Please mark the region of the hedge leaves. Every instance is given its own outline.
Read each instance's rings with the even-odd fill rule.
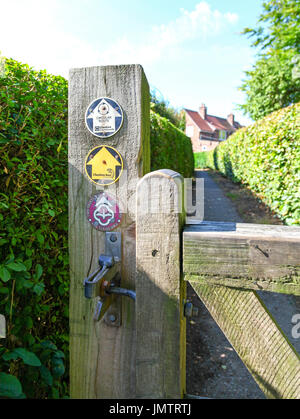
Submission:
[[[179,173],[186,178],[192,178],[194,171],[194,159],[191,141],[184,133],[165,118],[152,111],[150,112],[151,132],[150,136],[151,146],[151,171],[162,169],[170,169]]]
[[[68,288],[69,283],[68,266],[67,229],[68,224],[67,211],[67,81],[61,77],[49,75],[44,71],[37,72],[23,64],[8,58],[4,75],[0,76],[0,172],[0,313],[5,315],[7,322],[7,337],[4,348],[0,346],[0,368],[4,373],[12,371],[15,378],[7,374],[1,377],[7,381],[7,397],[12,393],[15,397],[20,389],[17,384],[17,378],[22,384],[24,394],[28,397],[50,397],[53,392],[43,381],[39,371],[40,366],[38,342],[44,339],[52,341],[68,354],[68,319],[64,311],[69,299]],[[68,386],[55,383],[56,394],[65,395]],[[61,294],[57,289],[62,284],[65,291]],[[41,372],[45,375],[46,364]]]
[[[239,130],[226,141],[222,143],[214,150],[208,153],[207,166],[218,170],[234,181],[239,181],[246,184],[274,211],[288,224],[300,224],[300,103],[274,112],[251,126]]]

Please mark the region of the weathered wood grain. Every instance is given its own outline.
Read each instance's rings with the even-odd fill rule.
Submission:
[[[266,396],[273,399],[300,399],[300,357],[283,334],[257,294],[252,291],[240,290],[219,286],[203,285],[191,280],[191,284],[209,311],[212,316],[228,339]]]
[[[104,234],[92,228],[86,218],[86,205],[90,197],[97,192],[98,187],[87,179],[84,172],[84,163],[87,153],[94,147],[101,144],[113,146],[120,152],[124,160],[124,171],[119,182],[105,189],[109,193],[114,194],[127,211],[121,226],[116,231],[122,231],[123,248],[122,255],[122,286],[131,289],[135,288],[135,190],[138,179],[150,170],[149,117],[149,87],[141,65],[137,65],[82,68],[71,70],[69,80],[69,237],[70,259],[70,384],[72,398],[135,398],[135,314],[134,302],[128,299],[117,298],[118,303],[111,307],[111,312],[121,317],[116,323],[122,326],[114,328],[103,320],[98,323],[93,321],[93,314],[95,306],[95,298],[87,301],[83,292],[83,279],[97,267],[98,256],[104,252]],[[86,110],[91,101],[99,97],[111,97],[120,104],[124,112],[124,123],[119,132],[108,139],[102,140],[92,135],[85,126],[84,118]]]
[[[139,182],[137,192],[137,267],[136,296],[136,327],[137,357],[136,362],[137,398],[181,398],[185,392],[185,320],[183,314],[183,309],[186,292],[186,284],[181,279],[181,268],[180,263],[182,227],[184,222],[183,205],[183,178],[178,174],[169,170],[163,170],[149,173]]]
[[[269,291],[300,295],[300,228],[291,226],[275,226],[213,222],[203,222],[199,224],[186,226],[183,235],[183,270],[185,279],[202,284],[221,285],[237,288]]]

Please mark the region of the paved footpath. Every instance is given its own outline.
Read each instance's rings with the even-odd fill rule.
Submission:
[[[193,297],[193,301],[200,309],[199,318],[194,320],[187,328],[187,350],[190,351],[193,344],[193,364],[187,366],[187,393],[196,394],[212,398],[222,398],[261,399],[265,398],[260,389],[224,335],[197,296]],[[223,193],[206,171],[196,171],[196,178],[204,178],[204,220],[211,221],[243,222],[228,198]],[[293,325],[291,321],[292,316],[300,311],[293,296],[264,292],[258,292],[267,307],[295,348],[300,354],[300,338],[292,339],[291,332]],[[199,333],[198,343],[199,351],[199,357],[195,352],[195,337],[191,340],[188,336]],[[199,379],[201,383],[201,388],[197,387],[197,372],[195,368],[199,369]],[[191,296],[193,292],[190,286],[189,293]],[[197,362],[197,358],[201,360]]]

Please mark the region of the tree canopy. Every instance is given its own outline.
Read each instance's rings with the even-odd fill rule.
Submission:
[[[157,90],[153,89],[152,88],[150,101],[151,101],[150,107],[152,111],[158,114],[162,117],[166,118],[175,126],[183,131],[185,130],[185,116],[184,111],[179,111],[170,106],[168,102],[164,98],[158,97]]]
[[[257,24],[257,28],[245,28],[242,33],[252,38],[252,47],[257,48],[258,52],[257,60],[252,69],[246,72],[246,77],[240,89],[242,91],[246,93],[246,102],[239,107],[255,120],[259,119],[272,112],[281,108],[300,101],[300,0],[271,0],[263,2],[263,12],[260,16]]]

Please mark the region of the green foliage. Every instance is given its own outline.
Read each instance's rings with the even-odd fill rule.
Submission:
[[[5,361],[15,360],[19,358],[23,360],[24,364],[34,366],[41,366],[41,362],[40,361],[34,353],[29,351],[24,348],[16,348],[6,353],[1,358]]]
[[[150,136],[151,146],[151,171],[162,169],[171,169],[179,173],[186,178],[189,178],[193,176],[194,166],[194,161],[191,140],[185,134],[166,119],[152,111],[150,112],[151,130]]]
[[[24,394],[22,390],[22,386],[20,382],[15,376],[1,372],[0,373],[0,397],[7,398],[24,398]]]
[[[65,79],[47,74],[45,71],[35,72],[27,66],[12,60],[6,60],[6,69],[0,80],[0,151],[1,155],[0,206],[0,311],[7,319],[7,338],[4,344],[0,345],[0,368],[3,372],[8,390],[4,389],[0,395],[12,393],[14,397],[18,397],[18,393],[24,397],[52,397],[65,396],[67,387],[53,369],[51,382],[49,373],[46,381],[49,363],[56,364],[56,360],[47,360],[42,342],[52,341],[53,349],[47,348],[48,352],[57,353],[57,344],[67,355],[68,337],[68,286],[67,215],[67,83]],[[17,384],[17,378],[22,385],[22,392]]]
[[[178,111],[169,105],[166,101],[162,99],[158,99],[155,94],[152,91],[151,95],[151,99],[150,107],[152,111],[167,119],[174,125],[178,128],[183,131],[185,131],[185,113],[182,109],[182,111]]]
[[[263,3],[263,11],[258,22],[259,27],[255,29],[249,28],[244,29],[243,33],[255,38],[251,46],[261,49],[257,60],[252,70],[246,72],[246,77],[240,89],[246,93],[246,104],[239,106],[254,119],[259,119],[274,111],[300,101],[300,4],[299,0],[270,0]]]
[[[194,153],[194,156],[195,168],[198,169],[206,168],[207,167],[207,163],[208,153],[210,152],[196,152],[198,153]]]
[[[0,357],[2,367],[14,372],[15,375],[11,374],[2,373],[2,382],[0,379],[0,397],[19,398],[36,398],[42,395],[53,398],[59,398],[60,394],[64,394],[66,385],[60,382],[60,378],[64,375],[65,371],[64,360],[65,356],[51,341],[43,341],[40,343],[31,346],[32,351],[19,347],[12,350],[6,350],[2,349]],[[17,375],[21,378],[22,384],[16,376]]]
[[[245,28],[243,33],[255,38],[252,44],[255,47],[259,47],[263,50],[267,49],[271,47],[275,49],[281,49],[298,48],[300,44],[300,9],[299,0],[269,0],[262,3],[263,11],[258,21],[258,28]]]
[[[251,126],[239,130],[228,139],[208,154],[208,166],[219,171],[236,182],[241,182],[247,184],[273,210],[288,224],[300,224],[300,102],[271,114]]]
[[[279,51],[268,56],[265,56],[258,60],[251,71],[246,72],[248,78],[244,83],[241,89],[246,93],[247,97],[246,103],[239,107],[247,112],[255,121],[261,118],[276,110],[278,110],[292,103],[295,103],[300,100],[300,76],[294,77],[295,64],[294,59],[296,56],[292,51]]]

